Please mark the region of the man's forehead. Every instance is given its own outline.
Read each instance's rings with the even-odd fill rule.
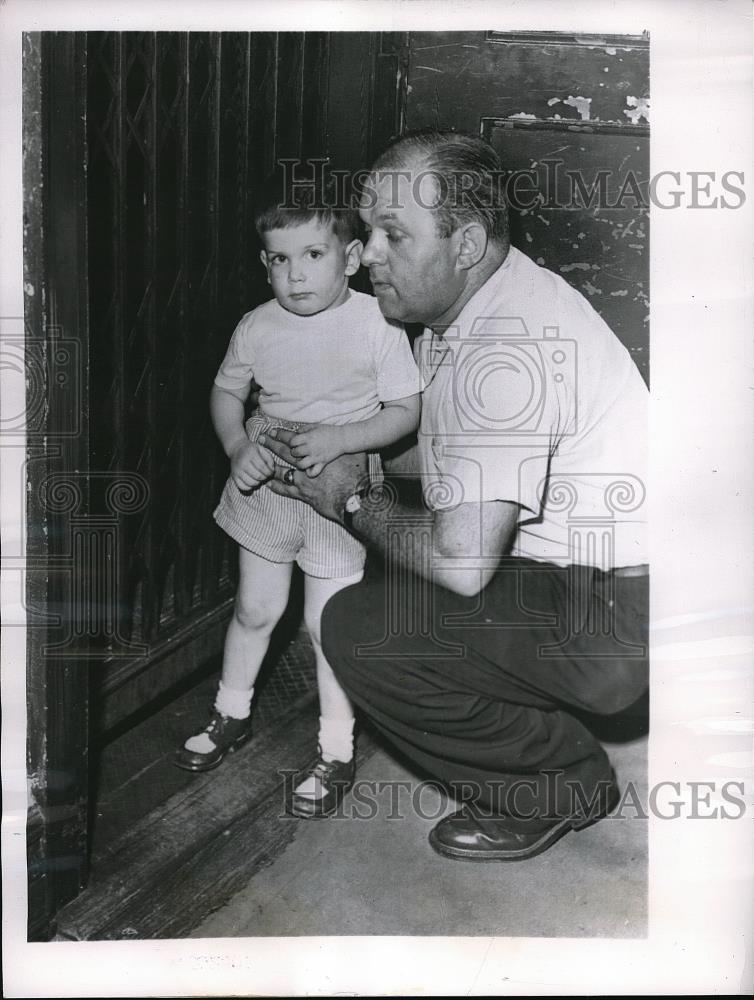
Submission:
[[[434,175],[416,166],[408,166],[382,169],[371,173],[365,180],[359,206],[360,215],[374,215],[385,221],[396,218],[405,213],[432,207],[437,195],[437,181]]]

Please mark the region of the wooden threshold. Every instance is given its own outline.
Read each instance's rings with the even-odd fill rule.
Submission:
[[[95,859],[89,887],[57,915],[58,940],[128,940],[184,937],[248,883],[255,873],[278,857],[296,836],[301,820],[284,815],[284,771],[306,767],[316,759],[317,701],[314,696],[302,707],[298,707],[226,759],[218,770],[196,775],[196,779],[138,822]],[[360,762],[374,754],[377,746],[366,733],[358,740]]]

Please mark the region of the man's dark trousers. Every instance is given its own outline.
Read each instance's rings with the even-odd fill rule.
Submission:
[[[531,828],[572,812],[579,801],[587,802],[611,781],[611,767],[602,746],[577,716],[582,712],[612,715],[632,705],[646,690],[648,682],[648,576],[607,573],[578,566],[564,567],[511,557],[503,560],[488,586],[476,597],[463,597],[399,568],[387,569],[379,559],[370,558],[363,581],[336,594],[325,607],[322,626],[324,653],[347,694],[393,744],[421,770],[451,787],[456,795],[492,812],[524,817]]]

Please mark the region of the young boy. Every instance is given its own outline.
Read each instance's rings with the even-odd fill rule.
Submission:
[[[353,710],[323,655],[320,637],[320,613],[330,596],[361,579],[365,557],[363,546],[340,525],[321,517],[306,504],[276,494],[264,486],[278,461],[257,439],[275,425],[301,430],[292,443],[299,467],[314,477],[331,460],[344,453],[374,452],[416,431],[420,414],[419,375],[403,328],[384,319],[374,297],[349,290],[348,278],[358,270],[362,245],[355,235],[355,214],[331,207],[289,207],[292,191],[272,182],[256,212],[255,224],[264,248],[260,255],[275,297],[241,318],[212,388],[211,411],[214,427],[230,462],[230,475],[215,515],[216,522],[239,544],[240,574],[234,614],[226,636],[222,674],[210,722],[204,731],[190,738],[177,753],[176,765],[194,771],[210,770],[250,736],[250,710],[255,681],[273,629],[286,607],[294,560],[305,573],[305,621],[314,646],[320,702],[319,761],[294,784],[289,810],[306,818],[331,814],[353,780]],[[252,378],[260,385],[259,412],[244,425],[244,409]]]

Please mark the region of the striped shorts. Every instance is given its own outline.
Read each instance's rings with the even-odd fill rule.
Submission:
[[[365,547],[339,524],[321,516],[303,501],[279,495],[263,485],[242,493],[229,477],[214,515],[215,521],[232,538],[246,549],[272,562],[281,563],[295,561],[309,576],[333,579],[343,578],[362,572],[365,561]],[[276,426],[297,430],[296,424],[262,415],[254,415],[246,422],[246,431],[250,441],[256,441],[262,433]],[[290,467],[286,462],[273,455],[275,464]],[[374,474],[374,463],[370,454],[370,473]],[[379,463],[378,455],[373,458]]]

